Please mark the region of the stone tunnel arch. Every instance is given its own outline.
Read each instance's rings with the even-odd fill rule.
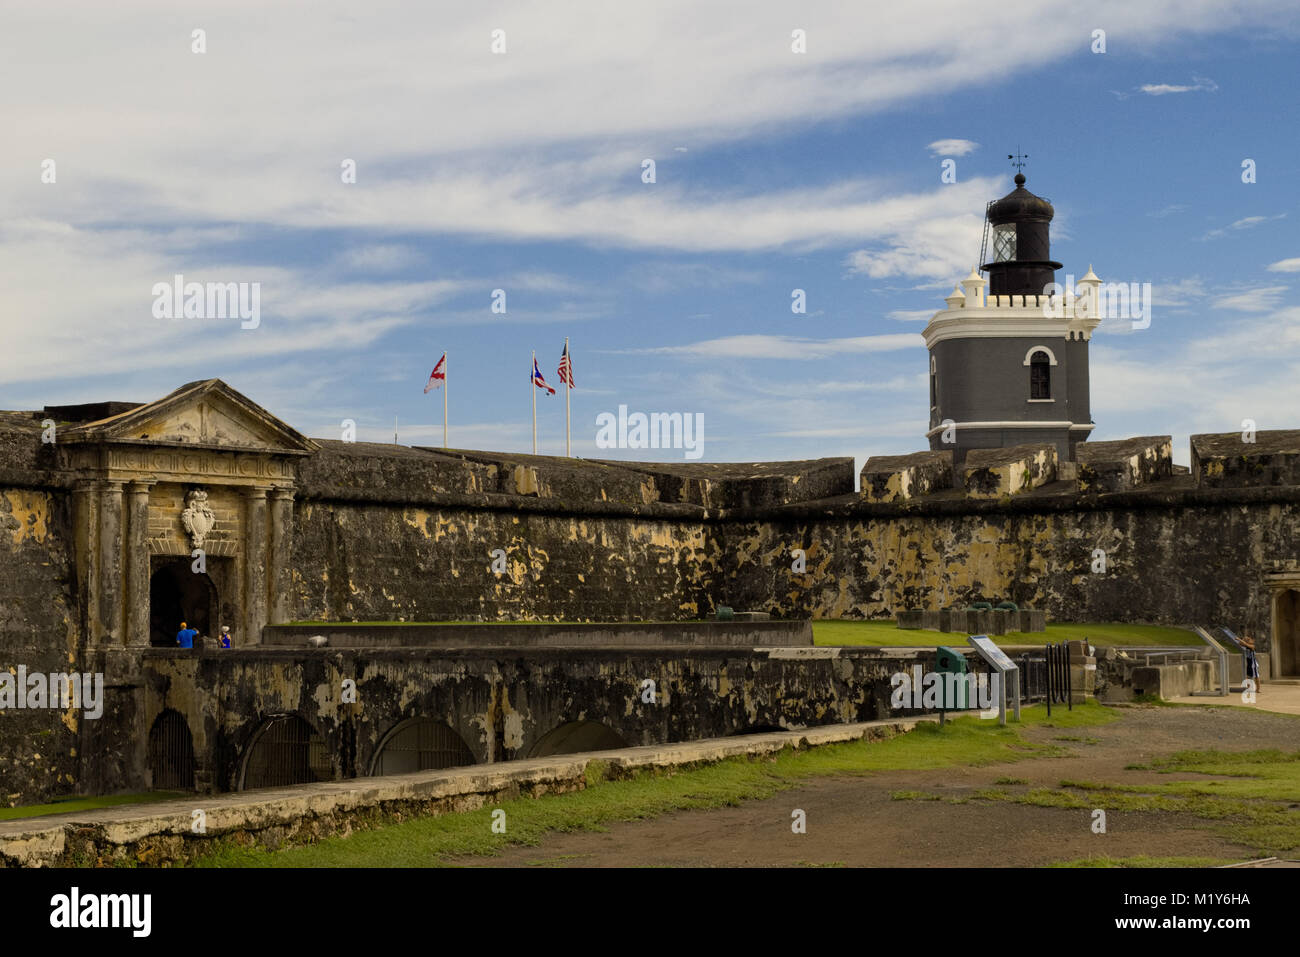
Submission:
[[[542,757],[563,754],[624,748],[629,746],[622,737],[604,724],[595,721],[584,720],[565,723],[553,729],[535,743],[529,753],[528,757]]]
[[[152,788],[162,790],[193,790],[195,782],[195,759],[192,734],[184,717],[178,711],[169,708],[162,711],[154,722],[148,737],[148,754]]]
[[[381,740],[371,764],[370,775],[377,776],[456,767],[476,764],[474,755],[462,737],[446,723],[428,718],[416,717],[401,721],[387,732]]]
[[[268,718],[253,735],[246,750],[239,777],[237,790],[286,786],[334,779],[334,768],[323,740],[307,721],[296,715],[281,715]]]
[[[214,634],[215,617],[218,611],[218,596],[215,584],[208,574],[193,572],[189,558],[164,558],[157,561],[150,580],[150,644],[156,647],[176,647],[175,637],[183,621],[206,637]]]

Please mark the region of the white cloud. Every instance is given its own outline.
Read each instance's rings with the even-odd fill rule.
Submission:
[[[424,258],[417,250],[398,244],[371,244],[348,249],[336,258],[336,264],[341,268],[356,272],[383,273],[398,272],[416,267],[424,263]]]
[[[916,332],[873,336],[832,339],[810,339],[787,336],[754,334],[725,337],[679,346],[672,346],[630,351],[687,356],[695,358],[790,359],[821,359],[848,353],[871,353],[923,347],[925,341]]]
[[[1161,281],[1153,284],[1152,295],[1153,306],[1164,309],[1182,309],[1203,304],[1207,301],[1208,293],[1206,281],[1200,277],[1189,277],[1184,279]]]
[[[885,314],[888,319],[900,321],[927,321],[935,315],[936,309],[922,309],[918,310],[895,310]]]
[[[938,140],[929,144],[927,148],[935,157],[961,157],[967,155],[977,149],[979,144],[971,140],[951,138]]]
[[[1215,238],[1227,235],[1229,230],[1239,231],[1249,229],[1269,221],[1286,218],[1287,213],[1280,213],[1272,216],[1262,216],[1258,215],[1241,218],[1233,222],[1226,227],[1211,230],[1204,235],[1203,239]]]
[[[849,274],[878,279],[898,276],[942,280],[941,285],[946,285],[968,274],[979,254],[983,220],[979,215],[954,211],[952,215],[920,218],[881,240],[880,248],[855,250],[845,259]],[[992,195],[997,187],[991,183],[981,183],[982,196]],[[964,210],[982,208],[979,200],[972,205],[964,205]],[[971,198],[963,197],[963,203],[971,203]]]
[[[1192,84],[1187,85],[1165,84],[1146,84],[1139,87],[1140,91],[1149,95],[1156,96],[1171,94],[1202,91],[1207,92],[1217,92],[1218,86],[1212,79],[1194,77]]]
[[[1241,292],[1220,297],[1214,300],[1212,308],[1249,312],[1268,312],[1277,308],[1280,304],[1282,297],[1288,290],[1287,286],[1255,287]]]
[[[1267,267],[1268,271],[1279,272],[1300,272],[1300,258],[1289,258],[1271,264]]]

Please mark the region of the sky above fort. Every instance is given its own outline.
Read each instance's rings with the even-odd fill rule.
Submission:
[[[979,257],[984,204],[1013,188],[1007,154],[1024,150],[1029,188],[1054,202],[1053,255],[1070,275],[1152,284],[1150,327],[1102,326],[1091,346],[1093,439],[1173,433],[1175,460],[1186,463],[1189,433],[1300,427],[1300,81],[1300,13],[1293,0],[880,5],[821,2],[303,3],[94,1],[9,8],[0,40],[0,211],[0,408],[21,409],[104,399],[150,401],[191,380],[219,377],[306,434],[338,439],[342,419],[355,420],[360,440],[391,441],[395,414],[403,444],[441,443],[442,394],[422,392],[436,358],[449,352],[451,445],[505,451],[530,450],[530,350],[553,387],[563,340],[570,337],[577,388],[572,394],[574,454],[590,457],[680,460],[683,453],[596,449],[597,415],[629,411],[703,413],[705,462],[896,454],[926,448],[928,367],[921,328]],[[260,283],[260,320],[157,318],[153,288],[180,273],[186,281]],[[563,398],[538,394],[540,452],[563,454]],[[805,30],[806,53],[792,52],[792,31]],[[805,291],[806,313],[791,312],[794,289]],[[506,291],[506,313],[492,312],[495,289]],[[493,30],[504,30],[505,53],[493,53]],[[944,158],[953,160],[956,182],[942,182]],[[1254,160],[1255,183],[1243,182],[1243,161]]]

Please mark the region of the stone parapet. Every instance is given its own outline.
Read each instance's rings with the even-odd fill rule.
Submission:
[[[963,480],[967,496],[974,498],[996,498],[1024,493],[1057,480],[1057,455],[1055,447],[1049,444],[1035,445],[1031,444],[995,449],[977,449],[969,452],[965,461]]]
[[[1300,430],[1270,430],[1211,434],[1198,434],[1191,437],[1191,472],[1199,486],[1205,488],[1232,488],[1289,485],[1300,485]]]
[[[940,450],[920,452],[902,456],[874,456],[868,459],[861,472],[860,488],[862,497],[871,502],[901,502],[953,488],[953,452]]]
[[[1109,493],[1133,489],[1169,478],[1172,474],[1172,440],[1170,436],[1148,436],[1108,442],[1082,442],[1076,447],[1075,454],[1078,464],[1079,491],[1086,493]]]

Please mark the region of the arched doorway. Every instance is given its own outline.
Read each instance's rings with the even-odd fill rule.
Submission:
[[[576,721],[566,723],[554,729],[538,740],[529,753],[529,757],[542,757],[554,755],[626,748],[627,744],[622,737],[603,724],[593,721]]]
[[[402,722],[389,731],[379,746],[370,771],[372,776],[407,773],[463,766],[476,763],[474,756],[460,735],[445,723],[426,718],[413,718]]]
[[[206,637],[213,634],[214,615],[218,606],[216,586],[207,574],[192,572],[189,558],[164,559],[154,570],[150,582],[150,644],[159,647],[176,647],[175,637],[182,621]]]
[[[150,731],[148,742],[149,766],[152,778],[152,788],[162,790],[190,790],[194,789],[195,763],[192,736],[185,719],[180,713],[172,709],[166,709],[156,719]]]
[[[285,715],[269,719],[253,737],[244,759],[238,789],[243,790],[258,788],[286,786],[334,779],[334,769],[323,740],[305,720],[295,715]]]

